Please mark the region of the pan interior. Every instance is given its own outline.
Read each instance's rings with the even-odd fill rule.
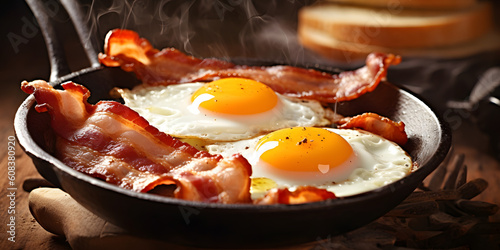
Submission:
[[[263,242],[273,242],[293,238],[300,242],[311,240],[321,236],[334,235],[359,227],[381,216],[407,197],[428,174],[434,170],[447,154],[451,141],[450,132],[447,128],[427,105],[408,92],[391,84],[384,82],[374,91],[355,100],[334,105],[334,109],[347,117],[369,111],[374,112],[405,123],[410,140],[404,148],[420,166],[418,170],[402,180],[375,191],[349,198],[294,206],[268,206],[209,204],[203,204],[178,200],[124,190],[70,169],[53,157],[54,135],[50,127],[50,117],[45,113],[37,113],[34,109],[34,103],[21,108],[16,117],[15,127],[20,143],[32,158],[39,172],[50,181],[61,187],[86,208],[112,223],[133,231],[152,232],[163,239],[168,235],[168,239],[174,240],[184,244],[194,237],[202,237],[215,246],[219,246],[221,240],[227,240],[230,235],[236,244],[245,240],[249,244],[254,243],[248,236],[261,238]],[[103,68],[99,67],[77,72],[62,78],[56,84],[67,81],[73,81],[87,87],[91,92],[90,102],[95,104],[98,100],[111,99],[109,93],[114,87],[131,88],[140,83],[133,74],[127,73],[117,68]],[[165,223],[173,226],[176,232],[164,228]],[[186,212],[192,213],[188,224],[186,221]],[[252,62],[258,65],[272,65],[265,62]],[[279,235],[269,234],[274,231],[282,231]],[[370,207],[370,213],[366,213],[365,207]],[[148,210],[147,215],[143,212],[146,206]],[[205,247],[208,242],[201,242]],[[263,223],[268,226],[262,228]],[[33,141],[35,145],[28,144]]]

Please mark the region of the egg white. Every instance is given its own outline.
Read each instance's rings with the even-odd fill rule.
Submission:
[[[196,138],[215,141],[234,141],[249,138],[282,128],[301,126],[326,126],[330,124],[331,110],[323,108],[319,102],[294,99],[286,97],[277,93],[279,99],[278,104],[275,108],[265,113],[254,115],[228,115],[200,113],[193,107],[190,97],[199,88],[205,83],[186,83],[166,86],[146,86],[142,85],[131,90],[123,89],[118,90],[124,100],[126,105],[136,111],[150,123],[161,131],[178,138]]]
[[[261,198],[271,187],[286,188],[292,190],[301,185],[307,185],[325,189],[332,192],[338,197],[345,197],[361,193],[378,188],[396,181],[408,175],[411,171],[413,166],[411,158],[403,149],[396,144],[379,136],[365,131],[356,130],[325,128],[342,136],[353,148],[356,160],[343,164],[340,168],[351,168],[355,169],[342,180],[324,182],[324,181],[304,183],[282,179],[280,176],[272,175],[261,168],[257,165],[252,166],[253,173],[252,178],[268,188],[264,188],[258,187],[259,184],[253,185],[252,198]],[[221,142],[205,146],[208,151],[213,154],[220,154],[224,156],[228,156],[236,153],[240,153],[251,162],[255,162],[254,158],[256,154],[254,149],[261,136],[255,138],[233,142]],[[354,168],[348,164],[355,164]],[[334,157],[334,151],[331,156]]]

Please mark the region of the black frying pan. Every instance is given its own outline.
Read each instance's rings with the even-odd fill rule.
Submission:
[[[324,238],[346,232],[362,226],[380,217],[404,200],[444,159],[450,147],[451,141],[451,133],[449,129],[426,104],[407,91],[388,83],[384,82],[374,91],[355,100],[338,104],[337,112],[349,116],[371,111],[405,123],[409,139],[405,149],[420,166],[418,170],[397,182],[369,192],[345,198],[297,205],[277,205],[263,206],[236,204],[211,204],[181,200],[125,190],[73,170],[51,155],[51,143],[54,139],[49,122],[50,118],[47,113],[38,113],[34,110],[35,100],[33,96],[29,96],[18,109],[15,119],[15,130],[20,145],[33,160],[35,166],[42,176],[68,193],[77,201],[93,213],[114,224],[132,231],[176,243],[217,247],[256,246],[304,242]],[[57,87],[61,82],[72,81],[82,84],[88,88],[92,94],[90,101],[95,102],[101,99],[110,99],[109,92],[113,87],[130,88],[140,83],[134,76],[119,69],[96,66],[66,75],[60,77],[61,69],[65,68],[58,57],[59,49],[50,30],[50,20],[39,11],[40,5],[34,0],[27,0],[44,30],[52,65],[51,83]],[[261,65],[272,65],[268,62],[245,61],[246,64]]]

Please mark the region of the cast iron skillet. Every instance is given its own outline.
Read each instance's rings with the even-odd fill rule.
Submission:
[[[415,172],[397,182],[369,192],[347,198],[296,205],[279,205],[261,206],[237,204],[228,205],[193,202],[126,190],[76,171],[67,166],[51,155],[51,147],[54,137],[49,124],[50,118],[47,113],[38,113],[34,110],[35,100],[33,96],[29,96],[18,109],[15,119],[15,130],[20,145],[33,160],[35,166],[42,176],[71,195],[74,199],[90,211],[108,221],[131,231],[175,243],[216,247],[255,246],[268,246],[277,244],[306,242],[324,238],[346,232],[362,226],[380,217],[400,203],[442,162],[449,150],[451,141],[451,133],[449,129],[426,104],[407,91],[383,81],[376,90],[355,100],[338,104],[337,111],[346,116],[354,115],[369,111],[374,112],[405,123],[410,140],[404,148],[420,166]],[[139,83],[135,76],[116,68],[108,68],[97,66],[59,77],[57,71],[64,67],[57,63],[57,47],[50,36],[52,31],[45,29],[49,53],[52,59],[52,84],[58,88],[61,82],[72,81],[85,85],[92,93],[90,101],[95,102],[101,99],[110,99],[109,92],[113,87],[131,88]],[[48,25],[41,12],[37,16],[41,27]],[[268,62],[244,61],[256,65],[272,65]],[[36,14],[37,1],[27,0]]]

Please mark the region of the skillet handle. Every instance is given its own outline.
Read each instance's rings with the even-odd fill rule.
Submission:
[[[101,65],[98,59],[98,54],[96,49],[97,45],[92,43],[91,37],[91,33],[88,27],[84,21],[84,14],[81,7],[76,0],[60,0],[60,1],[68,13],[72,21],[84,50],[91,65],[91,67],[97,67]]]
[[[55,29],[55,24],[53,19],[49,15],[43,2],[39,0],[26,0],[36,19],[42,32],[46,45],[51,67],[51,71],[49,80],[52,82],[56,80],[61,76],[71,73],[68,65],[63,47],[61,41],[57,36]]]
[[[56,31],[56,25],[55,20],[50,16],[54,14],[48,11],[43,1],[39,0],[26,0],[35,17],[37,20],[45,41],[50,62],[51,69],[49,81],[54,82],[62,76],[69,74],[71,71],[69,67],[61,40]],[[92,67],[96,67],[100,65],[98,60],[97,53],[93,45],[90,41],[90,33],[87,26],[83,23],[83,13],[79,10],[81,9],[75,1],[71,0],[61,0],[61,3],[68,13],[72,21],[88,59]],[[57,1],[53,1],[54,4]]]

